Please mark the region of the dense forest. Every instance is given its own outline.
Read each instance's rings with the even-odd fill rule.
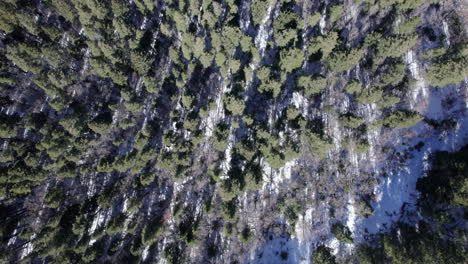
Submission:
[[[461,0],[59,0],[0,0],[0,244],[0,263],[312,263],[467,263],[468,173],[468,15]]]

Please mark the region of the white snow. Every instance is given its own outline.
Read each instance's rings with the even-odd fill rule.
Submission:
[[[229,135],[227,141],[227,146],[225,152],[225,158],[222,162],[221,167],[223,170],[223,174],[219,177],[222,179],[223,179],[227,178],[227,174],[230,168],[230,164],[231,160],[232,157],[231,152],[232,149],[235,144],[235,137],[233,133],[232,132],[232,128],[231,126],[229,133]]]
[[[320,17],[319,23],[320,33],[323,34],[325,26],[326,26],[326,11],[325,8]]]
[[[298,92],[294,92],[293,95],[292,99],[292,103],[297,109],[301,110],[303,116],[308,116],[308,102],[307,98],[306,98]]]
[[[107,216],[108,210],[106,209],[100,209],[102,210],[97,209],[99,210],[93,219],[93,222],[91,227],[89,231],[89,234],[92,234],[97,228],[99,226],[104,222]],[[91,241],[90,239],[89,245],[92,245],[97,240],[93,239]]]
[[[264,190],[270,186],[270,184],[275,192],[278,192],[281,185],[284,184],[285,180],[290,179],[292,170],[296,165],[296,159],[286,162],[284,166],[276,170],[270,167],[268,163],[264,159],[261,163],[263,172],[263,184],[262,189]]]
[[[254,264],[293,263],[301,264],[310,263],[309,260],[310,257],[309,252],[309,244],[305,243],[301,245],[296,238],[290,238],[283,236],[281,237],[276,237],[271,240],[265,241],[267,242],[264,246],[257,250],[253,249],[250,253],[249,259],[246,260],[246,263],[250,264]],[[287,259],[282,259],[281,254],[283,252],[287,252]]]
[[[206,120],[205,137],[208,138],[212,136],[214,128],[216,124],[219,120],[224,118],[224,110],[222,98],[224,93],[227,89],[226,85],[227,86],[225,82],[223,82],[223,86],[222,90],[218,95],[216,99],[216,108],[214,109],[210,109],[210,111],[207,119]]]
[[[145,261],[148,255],[150,246],[146,246],[143,251],[142,254],[142,260]]]
[[[346,226],[351,230],[349,231],[354,232],[356,228],[356,225],[355,227],[357,216],[355,212],[354,201],[354,200],[351,195],[350,195],[348,199],[347,209],[348,213],[348,218],[346,224]]]
[[[339,254],[338,253],[340,249],[340,241],[336,238],[334,237],[327,241],[326,246],[330,248],[333,255]]]
[[[427,98],[427,90],[426,88],[427,86],[424,79],[420,74],[418,61],[417,60],[413,50],[409,50],[406,55],[405,58],[406,64],[407,64],[412,76],[416,81],[415,87],[412,87],[412,94],[413,104],[416,104],[418,100],[426,100]]]
[[[256,37],[255,38],[255,44],[256,46],[259,50],[260,55],[263,56],[269,34],[269,28],[267,24],[270,18],[270,16],[274,6],[270,5],[267,11],[267,13],[260,25],[258,33]]]
[[[128,198],[125,197],[125,193],[124,195],[124,200],[123,204],[122,213],[125,213],[127,211],[128,207]]]
[[[444,19],[443,22],[443,30],[446,37],[445,38],[445,46],[448,47],[449,47],[451,43],[450,42],[450,34],[448,26],[448,24]]]
[[[24,248],[21,253],[20,258],[21,259],[22,259],[31,253],[33,249],[33,244],[31,242],[27,242]],[[34,234],[33,237],[30,238],[32,239],[34,238]]]
[[[7,246],[13,245],[16,242],[17,238],[16,233],[17,235],[18,230],[16,227],[14,231],[13,230],[12,236],[8,241]]]
[[[425,145],[420,151],[415,150],[411,151],[412,157],[405,161],[401,168],[388,171],[388,175],[381,184],[376,187],[374,191],[377,200],[373,203],[374,213],[368,218],[363,220],[356,236],[358,239],[365,232],[375,233],[385,229],[388,225],[397,220],[400,216],[400,210],[403,205],[414,206],[418,196],[415,191],[417,179],[424,175],[424,170],[428,168],[428,155],[440,150],[455,151],[465,142],[468,136],[468,121],[467,117],[463,117],[460,121],[456,129],[452,130],[442,137],[432,131],[425,124],[419,124],[412,129],[417,136],[410,140],[408,146],[415,146],[419,141],[423,141]],[[399,146],[400,152],[404,151],[405,146],[401,144],[401,138],[395,138],[395,145]],[[395,163],[389,163],[390,167],[395,167]]]

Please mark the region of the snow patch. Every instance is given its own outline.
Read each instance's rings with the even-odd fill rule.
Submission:
[[[445,46],[448,47],[449,47],[451,43],[450,42],[450,34],[448,25],[447,21],[443,20],[443,29],[445,36]]]
[[[442,135],[421,123],[412,129],[413,134],[419,135],[412,138],[406,145],[401,143],[398,138],[394,140],[397,146],[396,151],[410,154],[409,158],[403,162],[400,168],[395,168],[395,163],[389,161],[385,166],[388,176],[384,178],[383,182],[374,189],[374,193],[376,198],[373,204],[374,212],[371,216],[363,220],[357,229],[356,238],[362,238],[363,232],[375,233],[386,229],[388,225],[400,218],[402,205],[406,205],[410,208],[414,207],[419,195],[415,190],[417,180],[424,175],[425,170],[429,167],[428,156],[437,151],[454,151],[465,142],[468,136],[468,118],[464,116],[460,118],[456,128]],[[421,141],[426,145],[419,150],[408,151],[406,147],[415,145]]]
[[[142,260],[145,261],[148,255],[150,246],[146,246],[143,251],[142,254]]]
[[[259,50],[261,56],[265,55],[264,54],[264,51],[267,44],[267,40],[269,35],[269,28],[267,24],[270,18],[270,16],[274,6],[270,5],[268,8],[266,16],[265,16],[260,25],[258,33],[256,37],[255,38],[255,44],[256,46]]]
[[[427,99],[427,92],[425,80],[420,74],[418,60],[417,62],[416,57],[413,50],[409,50],[406,55],[405,57],[405,61],[411,73],[412,77],[416,80],[415,87],[413,87],[412,92],[412,96],[413,102],[417,102],[419,96],[423,100]]]
[[[354,232],[356,228],[356,222],[357,216],[355,210],[354,204],[354,200],[351,195],[350,197],[349,195],[347,207],[348,214],[348,218],[346,224],[350,231],[354,233]]]
[[[27,242],[24,249],[22,251],[20,257],[20,259],[22,259],[31,253],[33,249],[33,244],[31,242]],[[31,240],[34,239],[34,234],[31,238]]]
[[[326,11],[325,8],[320,17],[319,23],[320,33],[323,34],[324,30],[324,29],[326,26]]]

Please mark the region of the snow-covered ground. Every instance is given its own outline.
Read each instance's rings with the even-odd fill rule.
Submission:
[[[310,244],[306,242],[302,244],[300,242],[297,238],[291,238],[284,236],[273,238],[267,242],[264,246],[257,250],[251,252],[251,254],[246,262],[246,263],[251,264],[269,264],[276,263],[280,264],[293,263],[308,263],[309,256]]]
[[[376,201],[373,205],[374,211],[373,215],[366,219],[364,219],[360,225],[360,230],[355,234],[357,238],[366,232],[374,233],[382,230],[400,217],[400,210],[405,203],[410,207],[414,205],[419,195],[415,189],[418,178],[422,177],[428,168],[428,158],[430,154],[436,151],[456,151],[461,147],[468,142],[468,119],[465,115],[459,122],[456,128],[446,133],[440,134],[430,130],[427,125],[421,123],[411,130],[417,135],[409,140],[406,145],[400,144],[396,150],[403,154],[407,147],[413,146],[422,141],[425,145],[419,150],[415,149],[409,152],[411,157],[406,160],[401,168],[388,172],[388,176],[375,188]]]
[[[468,126],[466,84],[441,88],[418,87],[420,94],[413,99],[412,107],[427,118],[439,121],[451,119],[458,124],[448,131],[437,130],[425,122],[420,122],[414,127],[407,129],[395,130],[383,145],[390,144],[394,149],[394,154],[383,160],[372,157],[377,154],[382,143],[379,131],[372,129],[371,149],[368,153],[371,157],[361,160],[357,157],[351,157],[354,171],[359,166],[370,169],[378,175],[383,176],[386,172],[386,177],[380,177],[380,184],[374,188],[375,201],[371,204],[375,211],[368,219],[357,215],[355,205],[354,198],[350,195],[345,206],[346,213],[344,223],[353,233],[354,238],[357,243],[361,242],[366,234],[384,231],[400,218],[402,209],[409,210],[413,209],[418,197],[416,189],[416,181],[423,176],[429,167],[429,156],[436,151],[456,151],[468,142]],[[326,212],[318,212],[327,208],[320,206],[308,209],[304,218],[300,217],[296,225],[295,235],[289,236],[275,236],[266,239],[265,243],[256,249],[252,249],[246,262],[251,264],[276,263],[310,263],[310,258],[313,248],[318,244],[323,243],[332,249],[333,254],[349,253],[353,246],[341,243],[328,232],[327,225],[322,223],[328,221]],[[275,183],[279,184],[288,179],[279,171],[278,175],[274,175]],[[425,145],[418,149],[413,148],[421,141]]]

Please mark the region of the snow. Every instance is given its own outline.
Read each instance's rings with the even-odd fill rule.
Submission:
[[[256,46],[259,50],[260,55],[262,56],[264,55],[264,51],[267,44],[267,41],[269,33],[269,28],[267,24],[270,18],[270,16],[274,6],[270,5],[267,11],[266,15],[262,21],[257,35],[255,38],[255,44]]]
[[[303,116],[308,116],[308,106],[309,104],[307,98],[305,98],[302,94],[298,92],[294,92],[293,95],[292,99],[292,103],[297,109],[301,110]]]
[[[424,79],[421,75],[419,69],[419,65],[414,52],[413,50],[409,50],[406,55],[405,58],[406,64],[407,64],[412,76],[416,81],[415,87],[412,88],[412,94],[413,104],[417,103],[418,99],[423,100],[427,99],[427,90],[426,88],[427,86]]]
[[[400,216],[400,210],[404,204],[411,206],[415,205],[418,195],[415,190],[417,180],[424,175],[424,171],[428,168],[428,156],[436,151],[455,151],[467,141],[468,133],[468,120],[465,115],[460,121],[458,126],[453,130],[442,136],[430,130],[428,126],[424,124],[419,124],[412,129],[417,136],[409,140],[408,144],[403,145],[401,141],[401,136],[395,139],[398,151],[405,152],[405,146],[415,146],[418,142],[423,141],[425,145],[419,150],[410,151],[411,157],[405,161],[402,167],[389,171],[387,176],[380,185],[375,188],[374,193],[377,199],[373,204],[374,212],[371,216],[363,220],[356,236],[359,238],[366,230],[370,233],[375,233],[384,230],[394,221],[398,220]],[[390,163],[391,168],[396,165]]]
[[[351,230],[349,231],[354,232],[356,228],[356,224],[357,216],[355,212],[354,201],[354,200],[351,195],[350,195],[348,199],[347,209],[348,213],[348,218],[346,224],[346,226]]]
[[[445,46],[448,47],[449,47],[451,43],[450,42],[450,34],[447,21],[444,20],[443,23],[443,29],[445,36]]]
[[[128,207],[128,199],[129,198],[125,197],[125,193],[124,196],[124,200],[123,204],[122,213],[125,213],[127,211]]]
[[[208,138],[212,136],[214,128],[216,124],[220,119],[224,118],[224,111],[222,97],[224,93],[224,91],[228,88],[225,86],[227,86],[225,82],[223,82],[223,87],[222,92],[218,94],[216,101],[216,108],[214,109],[210,109],[210,111],[207,119],[206,120],[205,136]]]
[[[146,246],[143,251],[142,254],[142,260],[145,261],[148,255],[150,246]]]
[[[309,263],[310,256],[309,251],[310,247],[308,243],[300,243],[298,239],[294,238],[289,238],[286,236],[281,236],[272,239],[267,242],[264,246],[256,250],[254,249],[250,252],[250,256],[246,261],[247,264],[266,264],[279,263],[277,264],[295,263],[299,264],[304,263]],[[287,252],[288,254],[286,260],[281,257],[281,252]]]
[[[89,234],[92,234],[97,228],[99,226],[103,223],[107,216],[108,210],[101,210],[97,209],[99,210],[93,219],[93,222],[91,227],[89,231]],[[89,242],[89,245],[92,245],[97,240],[93,239]]]
[[[326,11],[325,8],[321,15],[319,22],[320,33],[323,34],[325,26],[326,26]]]
[[[17,238],[16,234],[18,233],[18,229],[16,227],[12,234],[12,236],[8,241],[7,246],[11,246],[12,245],[16,242]]]
[[[33,244],[31,242],[27,242],[25,245],[25,247],[22,251],[20,257],[20,259],[22,259],[31,253],[33,249]],[[34,238],[34,234],[31,238],[32,239]]]
[[[281,185],[285,183],[287,179],[291,179],[291,175],[292,169],[296,166],[297,162],[296,159],[286,162],[284,166],[276,170],[270,167],[268,163],[267,163],[264,159],[262,163],[263,177],[263,185],[262,189],[269,188],[267,187],[271,184],[272,187],[274,191],[278,192]]]
[[[232,158],[231,151],[235,144],[235,137],[232,130],[233,130],[231,126],[229,133],[229,135],[227,141],[227,146],[225,152],[225,158],[222,163],[221,166],[221,167],[223,170],[223,174],[220,178],[222,179],[227,178],[227,174],[230,168],[231,158]]]
[[[330,248],[333,255],[337,255],[339,253],[340,247],[340,242],[337,238],[333,237],[333,238],[328,241],[327,240],[326,246]]]

